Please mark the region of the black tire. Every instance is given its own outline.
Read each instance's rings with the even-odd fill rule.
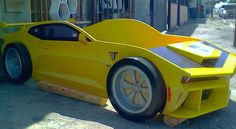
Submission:
[[[123,117],[129,120],[139,122],[147,120],[152,118],[159,113],[161,113],[164,109],[166,101],[166,87],[162,76],[159,70],[150,62],[143,58],[131,57],[130,58],[126,58],[120,61],[113,66],[110,71],[108,76],[107,83],[107,92],[111,103],[117,112]],[[128,65],[136,67],[143,71],[145,73],[149,80],[151,85],[152,93],[151,102],[147,109],[139,113],[135,113],[129,112],[122,108],[116,100],[112,89],[114,86],[112,82],[114,78],[115,73],[121,68]]]
[[[14,43],[7,45],[5,49],[4,50],[3,55],[3,59],[4,71],[6,75],[6,76],[9,80],[11,82],[15,84],[21,84],[27,81],[32,75],[32,63],[30,55],[27,49],[23,44],[19,43]],[[18,58],[21,63],[20,64],[22,65],[19,65],[19,70],[21,67],[21,70],[20,71],[16,71],[18,72],[18,76],[12,77],[14,76],[10,74],[8,68],[9,70],[9,66],[7,66],[7,61],[8,55],[7,55],[9,51],[13,51],[20,56]],[[16,67],[15,69],[17,69]]]

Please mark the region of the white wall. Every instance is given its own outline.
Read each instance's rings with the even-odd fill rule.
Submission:
[[[10,5],[5,6],[3,0],[1,0],[1,3],[0,4],[4,6],[6,8],[2,8],[2,13],[3,11],[2,16],[4,21],[13,22],[26,22],[31,21],[30,6],[30,0],[21,0],[23,1],[15,0],[7,0],[9,4]]]
[[[188,21],[188,7],[181,5],[180,8],[180,25],[182,25]]]
[[[177,18],[178,12],[177,8],[178,8],[177,4],[173,3],[171,3],[171,28],[175,28],[177,25]]]

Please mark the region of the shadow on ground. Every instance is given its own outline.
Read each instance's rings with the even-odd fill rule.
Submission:
[[[166,126],[159,120],[154,119],[143,123],[137,123],[131,122],[122,118],[115,112],[111,110],[91,104],[72,99],[57,95],[42,91],[37,89],[35,82],[31,81],[21,86],[11,85],[7,83],[1,84],[0,97],[1,106],[0,107],[0,127],[6,129],[23,129],[31,126],[36,124],[40,122],[45,122],[46,124],[50,124],[50,119],[55,119],[55,121],[65,122],[68,119],[72,119],[72,124],[82,124],[85,122],[99,123],[107,127],[122,129],[130,128],[135,127],[136,129],[155,128],[166,129],[170,128]],[[184,123],[175,129],[205,129],[203,128],[212,129],[235,129],[236,127],[235,115],[236,113],[235,106],[236,108],[236,103],[231,100],[227,108],[193,119],[189,120]],[[92,126],[85,128],[92,128]],[[66,120],[59,120],[64,119]]]

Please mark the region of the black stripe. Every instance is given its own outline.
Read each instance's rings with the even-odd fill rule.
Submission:
[[[205,41],[200,42],[208,46],[212,47],[221,51],[222,53],[221,52],[221,57],[215,60],[215,63],[211,66],[209,67],[219,67],[219,68],[223,67],[229,55],[230,54],[226,51],[220,48],[209,43]]]
[[[192,68],[201,67],[203,66],[194,61],[174,51],[166,47],[160,47],[158,48],[154,48],[148,49],[151,51],[160,56],[177,65],[183,68]]]

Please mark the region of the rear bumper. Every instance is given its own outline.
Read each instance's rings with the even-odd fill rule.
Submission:
[[[230,79],[232,76],[236,71],[236,56],[233,54],[229,54],[229,55],[224,63],[223,67],[203,68],[184,68],[185,72],[189,73],[189,77],[193,78],[206,77],[219,77],[219,79],[217,80],[209,81],[193,82],[187,83],[182,85],[188,94],[187,94],[185,99],[181,105],[171,113],[168,113],[168,115],[178,118],[192,118],[200,116],[223,108],[227,106],[229,101],[230,92],[229,87],[229,83]]]
[[[221,78],[221,79],[217,81],[199,82],[184,85],[184,86],[188,92],[188,94],[181,106],[173,112],[170,113],[166,113],[170,116],[172,116],[178,118],[192,118],[200,116],[223,108],[227,106],[228,104],[230,92],[229,91],[229,79]]]
[[[236,55],[210,43],[204,41],[200,41],[199,44],[207,45],[207,46],[221,51],[220,56],[216,58],[210,59],[204,57],[201,61],[197,61],[194,56],[194,58],[189,57],[186,53],[181,52],[172,50],[167,47],[153,48],[149,50],[155,54],[163,58],[171,64],[176,66],[169,71],[165,69],[165,70],[162,74],[164,78],[167,89],[167,99],[165,107],[163,113],[177,118],[193,118],[225,107],[228,105],[229,91],[229,81],[231,76],[235,73],[236,63]],[[183,82],[183,77],[187,77],[187,79],[198,80],[193,82]],[[173,70],[177,68],[179,70]]]
[[[176,75],[179,80],[172,79],[170,85],[168,85],[171,90],[171,101],[167,102],[165,109],[163,113],[173,117],[179,118],[183,118],[187,119],[189,118],[193,118],[209,113],[223,108],[227,106],[229,101],[230,92],[229,87],[229,81],[232,76],[236,71],[236,63],[234,55],[230,55],[222,68],[204,68],[188,69],[184,69],[188,76],[192,78],[211,77],[215,77],[219,78],[216,80],[200,81],[196,82],[180,83],[181,77],[186,75]]]

